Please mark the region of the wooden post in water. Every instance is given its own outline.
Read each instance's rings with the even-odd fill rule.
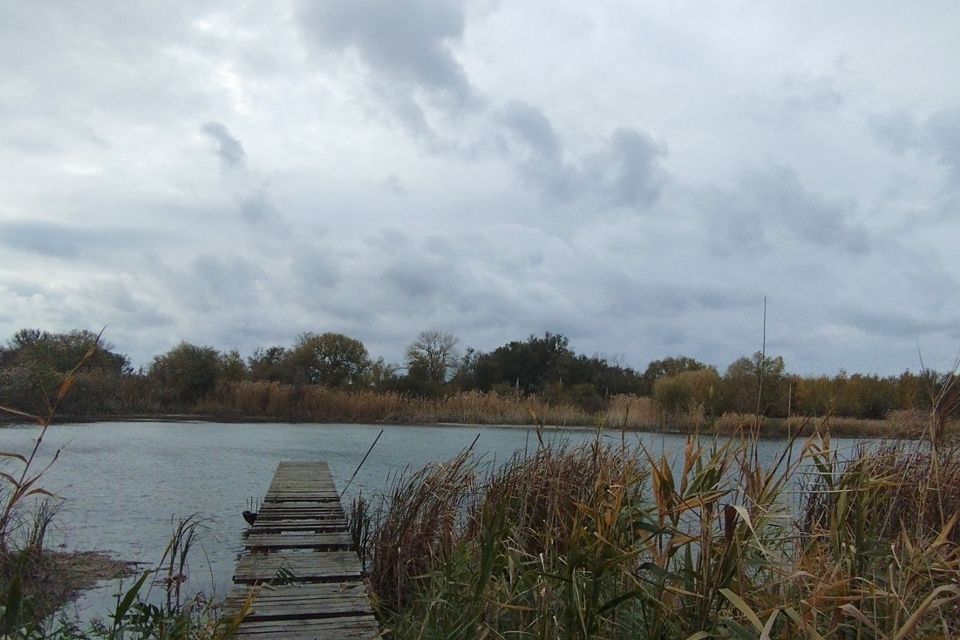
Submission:
[[[248,609],[235,638],[264,640],[275,638],[323,640],[365,640],[381,637],[362,578],[361,565],[347,530],[346,517],[327,464],[323,462],[280,462],[256,519],[244,541],[245,550],[238,560],[234,576],[235,586],[227,597],[225,608],[228,615]]]

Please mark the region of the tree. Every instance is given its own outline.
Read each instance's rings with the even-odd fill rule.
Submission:
[[[288,361],[289,353],[283,346],[272,346],[267,348],[258,348],[247,360],[247,366],[251,380],[276,382],[293,380]]]
[[[115,409],[120,379],[131,372],[128,357],[112,351],[113,347],[99,339],[98,334],[84,330],[76,330],[66,333],[52,333],[36,329],[22,329],[13,336],[6,346],[0,346],[0,404],[35,413],[45,410],[51,393],[55,390],[65,373],[73,369],[84,357],[93,345],[98,345],[94,353],[85,360],[83,368],[74,379],[74,385],[83,392],[71,394],[59,405],[58,410],[66,414],[86,415]]]
[[[161,399],[181,405],[197,401],[215,389],[223,373],[223,362],[221,354],[212,347],[194,345],[186,342],[182,342],[165,354],[155,357],[149,369],[148,375],[160,388]]]
[[[459,356],[456,350],[458,339],[451,334],[432,330],[428,330],[420,333],[415,341],[409,345],[406,351],[407,375],[415,380],[423,381],[436,386],[444,384],[454,373],[458,364]]]
[[[696,371],[708,368],[708,365],[693,358],[682,356],[677,356],[651,361],[642,375],[641,393],[647,395],[653,395],[655,384],[660,378],[677,375],[686,371]]]
[[[290,354],[289,362],[292,367],[294,381],[298,383],[319,384],[330,387],[342,387],[360,384],[371,365],[368,352],[362,342],[339,333],[328,333],[320,335],[309,333],[302,334],[298,339]]]
[[[667,411],[674,412],[682,411],[687,412],[702,410],[705,415],[714,415],[721,384],[721,379],[717,371],[712,366],[704,369],[683,371],[677,374],[658,378],[654,387],[654,397]]]
[[[474,379],[481,390],[488,391],[495,385],[507,385],[518,388],[522,393],[545,392],[549,386],[571,385],[590,381],[589,368],[581,356],[579,360],[569,348],[569,340],[565,336],[546,332],[543,337],[531,336],[524,342],[514,341],[498,348],[492,352],[479,355],[474,362]]]
[[[247,367],[239,352],[234,349],[223,355],[221,359],[222,371],[222,380],[230,382],[238,382],[244,380],[247,376]]]
[[[383,358],[381,356],[371,364],[367,377],[369,386],[379,391],[397,391],[401,386],[401,377],[399,373],[399,366],[385,362]]]
[[[16,333],[5,348],[0,347],[0,369],[18,365],[34,368],[38,367],[59,373],[70,371],[84,356],[92,345],[97,344],[98,348],[91,358],[86,361],[84,369],[88,371],[95,370],[118,376],[127,374],[131,371],[128,358],[112,351],[113,346],[99,339],[98,334],[87,330],[74,330],[67,333],[51,333],[35,329],[22,329]]]
[[[783,388],[784,364],[783,358],[779,356],[775,357],[765,356],[760,352],[756,352],[751,358],[742,357],[730,364],[723,378],[723,405],[725,409],[743,413],[754,413],[759,407],[759,414],[782,416],[786,415],[786,395]],[[762,380],[762,396],[759,390]]]

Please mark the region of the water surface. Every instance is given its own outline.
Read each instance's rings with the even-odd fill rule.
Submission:
[[[279,460],[326,460],[341,492],[382,427],[385,432],[345,494],[345,505],[358,492],[375,497],[384,491],[391,476],[429,462],[450,459],[477,439],[475,451],[491,462],[507,460],[517,450],[536,446],[536,433],[527,428],[356,425],[114,422],[50,427],[37,459],[45,462],[60,448],[60,456],[41,484],[64,499],[50,541],[69,550],[106,550],[117,558],[155,565],[170,537],[173,519],[196,514],[206,521],[201,550],[192,557],[188,588],[222,596],[228,591],[244,525],[241,515],[251,498],[258,499],[266,490]],[[671,456],[681,452],[686,436],[668,434],[610,433],[601,436],[611,442],[641,443],[656,453],[664,452]],[[37,427],[0,428],[0,450],[28,453],[39,431]],[[82,617],[102,613],[118,585],[106,584],[83,597],[78,604]],[[548,431],[544,438],[577,444],[597,437],[593,430]],[[760,454],[771,459],[783,449],[783,441],[762,441]]]

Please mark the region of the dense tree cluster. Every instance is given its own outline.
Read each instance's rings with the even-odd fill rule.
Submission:
[[[59,334],[33,329],[23,329],[15,334],[5,346],[0,346],[0,405],[36,414],[47,410],[52,396],[66,372],[70,371],[82,360],[92,344],[99,340],[96,333],[80,330]],[[112,410],[124,403],[124,394],[130,389],[120,382],[133,376],[127,356],[113,352],[111,345],[101,341],[100,346],[86,362],[83,368],[77,375],[73,393],[64,400],[60,408],[66,412],[78,414]]]
[[[642,372],[606,358],[575,353],[566,336],[548,333],[510,342],[487,352],[458,348],[458,339],[450,333],[424,330],[408,346],[402,366],[372,359],[362,341],[337,333],[302,333],[290,346],[264,346],[245,359],[237,351],[221,352],[212,347],[181,343],[157,357],[144,369],[133,371],[127,358],[103,342],[76,379],[78,390],[60,409],[67,415],[100,416],[113,413],[150,413],[191,411],[200,401],[211,398],[222,385],[246,381],[287,385],[293,388],[315,385],[336,389],[394,392],[417,396],[438,396],[471,390],[517,396],[537,395],[549,402],[575,404],[588,412],[603,409],[612,396],[624,394],[653,397],[666,412],[699,412],[714,417],[730,411],[774,416],[831,414],[850,417],[881,418],[896,409],[929,409],[932,391],[944,376],[929,371],[886,377],[841,372],[834,376],[800,376],[787,373],[783,358],[758,353],[735,360],[723,371],[692,358],[680,356],[653,361]],[[36,412],[44,410],[48,397],[64,374],[73,368],[99,336],[86,330],[58,334],[24,328],[0,348],[0,405]]]

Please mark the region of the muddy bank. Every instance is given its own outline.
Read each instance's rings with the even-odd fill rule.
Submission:
[[[125,578],[137,572],[137,564],[116,559],[105,553],[96,551],[70,552],[44,550],[39,552],[10,553],[0,557],[0,590],[5,594],[9,594],[16,575],[21,576],[24,606],[31,609],[35,617],[44,618],[75,599],[83,592],[103,581]]]

